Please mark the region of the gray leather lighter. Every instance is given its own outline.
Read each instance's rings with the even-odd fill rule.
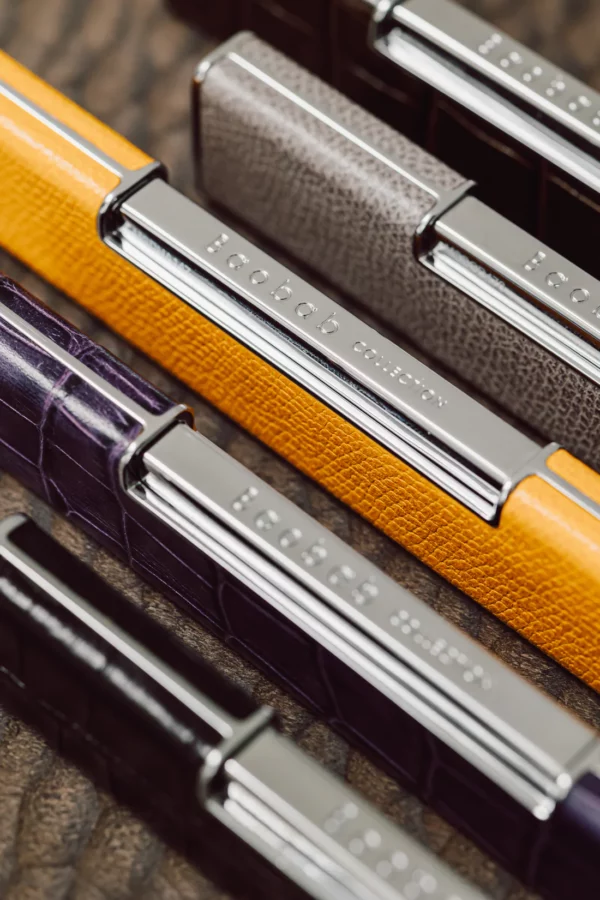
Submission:
[[[208,195],[378,317],[547,438],[558,441],[596,469],[600,464],[600,282],[477,199],[477,185],[452,170],[250,33],[240,33],[201,61],[196,73],[194,94],[196,153],[200,181]]]

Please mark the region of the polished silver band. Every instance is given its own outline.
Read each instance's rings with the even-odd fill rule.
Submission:
[[[153,180],[120,205],[121,225],[105,237],[109,245],[267,361],[491,524],[498,523],[509,485],[512,490],[540,456],[540,446],[354,316],[160,180]],[[534,471],[581,506],[582,495],[542,464]],[[600,519],[600,507],[585,497],[585,510]]]
[[[263,733],[226,764],[227,786],[225,796],[209,807],[213,813],[269,857],[275,866],[293,875],[309,894],[327,900],[404,900],[408,898],[427,897],[433,900],[483,900],[481,893],[458,878],[442,863],[373,809],[339,780],[331,776],[283,737],[271,730]]]
[[[600,164],[598,160],[600,145],[600,94],[450,0],[384,0],[376,8],[373,16],[370,39],[372,46],[386,57],[493,126],[528,147],[539,156],[596,192],[600,192]]]
[[[105,202],[99,214],[99,231],[107,244],[375,440],[486,521],[497,525],[506,498],[525,473],[539,475],[599,519],[600,507],[542,465],[532,471],[532,462],[541,458],[538,445],[318,291],[170,187],[160,178],[161,169],[153,164],[135,173],[119,170],[122,182]],[[452,223],[475,205],[475,228],[483,211],[470,196],[437,198],[441,206],[434,217],[423,223],[420,232],[424,248],[433,240],[433,249],[422,258],[430,264],[439,265],[441,245],[466,234],[464,224],[452,232]],[[5,86],[14,101],[25,104],[28,111],[114,171],[117,164],[63,127],[61,123]],[[125,458],[121,476],[125,479],[128,466]],[[316,116],[326,114],[310,108]],[[380,152],[365,145],[367,152]]]

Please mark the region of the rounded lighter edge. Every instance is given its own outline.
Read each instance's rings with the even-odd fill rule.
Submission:
[[[15,513],[10,515],[9,515],[0,520],[0,553],[1,555],[3,545],[5,546],[12,532],[26,523],[26,522],[31,521],[29,516],[24,513]]]
[[[472,180],[466,180],[455,188],[439,193],[437,201],[421,220],[414,231],[413,252],[416,260],[420,262],[430,249],[430,238],[435,242],[436,236],[433,230],[438,219],[447,213],[477,187],[477,183]]]
[[[398,4],[398,0],[370,0],[374,5],[373,13],[369,20],[367,40],[370,48],[376,50],[378,41],[379,41],[383,27],[387,20],[391,17],[394,7]]]
[[[118,184],[103,200],[97,214],[97,234],[104,243],[106,236],[112,229],[110,219],[120,205],[134,193],[155,178],[161,178],[168,181],[168,173],[166,167],[159,161],[154,160],[139,169],[128,170],[121,176]]]
[[[238,32],[206,54],[195,67],[191,84],[191,122],[192,158],[196,190],[202,190],[202,157],[201,124],[202,120],[201,103],[202,87],[209,73],[213,66],[229,56],[232,45],[238,42],[241,36],[255,36],[249,29]]]
[[[122,164],[106,153],[98,146],[82,136],[69,126],[30,99],[4,80],[0,80],[0,94],[18,106],[28,114],[34,117],[45,126],[75,147],[78,151],[121,178],[126,174],[126,170]]]

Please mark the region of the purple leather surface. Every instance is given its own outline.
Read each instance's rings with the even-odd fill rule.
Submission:
[[[568,796],[557,809],[548,828],[549,836],[546,844],[541,851],[539,889],[543,896],[555,896],[592,899],[600,898],[600,777],[588,772],[575,785]]]
[[[360,745],[402,783],[410,788],[517,876],[533,886],[543,883],[549,900],[572,900],[571,885],[578,884],[579,897],[588,896],[589,880],[579,858],[565,856],[564,882],[545,875],[555,864],[550,830],[415,722],[343,664],[275,612],[259,597],[251,594],[208,559],[118,490],[117,463],[131,439],[137,435],[139,427],[75,376],[69,374],[46,353],[12,333],[0,320],[0,466],[47,500],[59,512],[74,521],[166,595],[204,621],[213,631],[302,699],[341,732]],[[158,413],[169,408],[171,402],[118,361],[6,279],[0,281],[0,303],[16,312],[148,409]]]

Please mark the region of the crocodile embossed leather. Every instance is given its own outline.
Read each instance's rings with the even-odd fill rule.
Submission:
[[[3,705],[35,728],[55,750],[85,771],[101,788],[142,816],[169,845],[184,854],[219,884],[233,891],[257,897],[274,896],[305,900],[307,895],[293,886],[219,822],[202,810],[196,800],[197,773],[215,736],[171,696],[149,684],[140,671],[115,653],[103,671],[97,665],[104,657],[106,646],[64,615],[43,591],[6,562],[0,559],[0,698]],[[214,690],[220,686],[222,702],[231,691],[180,644],[136,610],[123,598],[29,522],[14,533],[14,539],[38,560],[51,553],[50,571],[64,576],[100,609],[134,629],[145,650],[157,643],[160,655],[175,653],[178,672],[182,666],[197,685]],[[254,704],[245,696],[233,705],[237,712],[251,713]],[[147,702],[153,697],[155,709]]]
[[[177,411],[170,401],[102,349],[9,280],[0,283],[0,394],[0,465],[131,566],[152,585],[202,621],[327,720],[523,880],[544,890],[546,898],[567,900],[569,885],[590,883],[589,859],[595,860],[595,848],[572,837],[579,827],[587,834],[596,818],[587,801],[588,774],[561,802],[552,801],[543,815],[551,819],[542,826],[530,808],[469,760],[361,674],[326,644],[271,602],[264,591],[252,588],[223,564],[217,551],[192,542],[175,528],[156,506],[138,503],[134,476],[125,479],[122,464],[141,432],[121,397],[160,420]],[[38,685],[44,701],[69,704],[69,717],[82,722],[87,717],[85,698],[67,690],[41,665],[34,670],[14,672]],[[35,546],[26,529],[19,538],[21,549],[35,553],[76,591],[82,586],[81,568],[63,565],[42,540]],[[150,491],[153,483],[144,470],[158,471],[160,439],[127,463]],[[17,667],[25,665],[9,629],[0,629],[0,652]],[[282,520],[283,513],[264,511],[254,520],[259,532]],[[234,502],[232,509],[243,510],[260,491],[246,472],[251,487]],[[298,539],[299,529],[282,530],[282,547]],[[584,728],[573,745],[587,746],[593,740]],[[144,643],[159,650],[156,630],[150,629]],[[332,570],[335,584],[350,567],[342,565]],[[97,601],[116,611],[119,603],[109,597]],[[91,579],[87,595],[98,597],[97,582]],[[470,663],[471,680],[480,678],[479,665]],[[359,596],[373,596],[372,578]],[[219,702],[231,709],[235,701],[219,694]],[[568,829],[571,842],[553,840]],[[174,418],[169,428],[191,429]],[[163,647],[162,656],[175,663],[173,652]],[[176,447],[183,446],[183,435],[175,435]],[[447,628],[440,620],[430,628]],[[214,521],[207,532],[216,535]],[[572,728],[567,715],[564,729]],[[466,653],[476,654],[475,644]]]
[[[221,619],[218,595],[221,590],[216,568],[192,552],[166,528],[136,506],[129,505],[119,486],[119,465],[123,455],[141,431],[141,425],[107,397],[71,372],[43,349],[3,323],[0,327],[0,342],[2,391],[0,398],[0,466],[91,535],[158,588],[174,596],[187,607],[191,603],[216,626]],[[174,408],[172,402],[116,359],[12,282],[0,280],[0,303],[98,375],[152,414],[162,414]]]
[[[244,842],[234,838],[229,829],[202,809],[197,799],[198,772],[219,741],[219,734],[186,705],[186,698],[173,693],[145,672],[138,659],[112,647],[102,634],[74,616],[69,606],[61,606],[43,587],[48,574],[75,597],[84,598],[88,605],[84,612],[102,615],[104,625],[114,623],[137,642],[138,654],[151,654],[212,700],[226,715],[242,722],[258,710],[251,698],[226,680],[200,658],[134,606],[25,517],[10,532],[10,543],[35,566],[26,573],[0,553],[0,698],[2,703],[36,728],[56,750],[80,766],[102,788],[144,817],[169,843],[234,891],[251,890],[251,896],[279,895],[295,899],[309,896],[289,883]],[[102,359],[105,353],[59,321],[59,329]],[[117,361],[107,356],[103,360],[113,372],[121,368]],[[138,380],[132,373],[126,373],[129,386]]]
[[[216,37],[224,38],[241,29],[251,29],[279,47],[312,71],[319,72],[324,78],[331,68],[330,49],[330,36],[331,12],[327,0],[258,0],[226,0],[220,3],[200,3],[195,0],[169,0],[169,4],[175,13],[188,19]]]

